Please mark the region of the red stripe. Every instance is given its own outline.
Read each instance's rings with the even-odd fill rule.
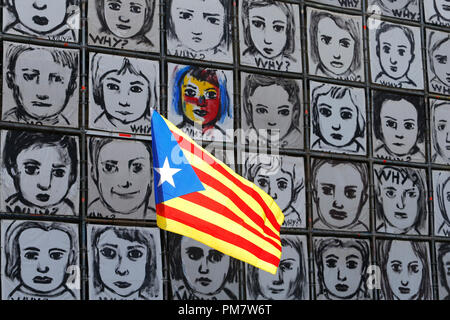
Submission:
[[[275,242],[272,238],[268,237],[265,233],[260,232],[249,225],[243,221],[243,219],[238,216],[231,210],[225,206],[218,202],[198,192],[193,193],[189,194],[180,197],[186,200],[196,204],[219,214],[241,225],[248,231],[254,234],[258,237],[263,239],[270,243],[276,248],[281,251],[281,247],[280,243]]]
[[[181,148],[197,156],[210,165],[216,170],[226,177],[238,187],[248,194],[258,202],[264,211],[267,218],[274,228],[278,231],[280,230],[280,226],[277,221],[273,213],[262,198],[259,193],[250,187],[244,184],[232,175],[226,170],[218,163],[206,153],[196,146],[176,133],[171,131]]]
[[[243,249],[249,252],[258,258],[268,263],[278,267],[280,259],[240,236],[232,233],[227,230],[179,210],[161,204],[157,204],[156,207],[158,215],[178,222],[185,225],[212,236],[218,239]]]

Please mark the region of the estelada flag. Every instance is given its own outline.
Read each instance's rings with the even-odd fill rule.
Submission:
[[[162,229],[189,237],[234,258],[244,261],[270,273],[275,274],[281,258],[280,228],[285,218],[280,208],[270,196],[254,184],[239,175],[198,145],[183,132],[157,112],[153,110],[151,125],[156,209],[157,213],[157,225]]]

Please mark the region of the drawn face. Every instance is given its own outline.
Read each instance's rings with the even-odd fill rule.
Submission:
[[[386,221],[392,226],[401,230],[406,230],[414,225],[415,222],[419,213],[419,198],[422,196],[420,190],[409,177],[395,170],[389,169],[384,170],[385,175],[380,186],[379,185],[380,191],[379,199],[381,203]]]
[[[143,117],[147,108],[150,96],[149,88],[150,84],[148,80],[142,76],[136,75],[127,70],[125,73],[114,72],[107,75],[102,83],[104,100],[104,107],[107,114],[125,124],[131,123]]]
[[[318,49],[320,61],[323,67],[330,72],[336,75],[341,75],[350,70],[354,57],[355,41],[347,30],[341,29],[331,18],[327,17],[320,20],[318,24]]]
[[[319,169],[317,173],[315,184],[315,202],[317,206],[317,210],[320,217],[329,225],[336,228],[342,228],[350,225],[356,221],[360,213],[361,207],[367,196],[363,194],[364,186],[361,178],[361,174],[353,166],[346,164],[340,164],[334,167],[325,162]]]
[[[251,8],[249,11],[250,32],[250,36],[255,47],[260,54],[268,59],[272,59],[281,55],[287,43],[288,38],[287,33],[288,24],[286,15],[278,6],[274,5],[267,5],[269,6]]]
[[[338,147],[346,146],[350,144],[354,141],[356,132],[358,128],[358,110],[352,101],[349,92],[340,99],[334,98],[328,95],[326,96],[320,96],[317,102],[319,128],[323,139],[328,144]]]
[[[345,299],[351,297],[358,292],[362,281],[362,273],[363,263],[361,254],[356,248],[337,248],[333,247],[323,251],[322,259],[324,264],[323,267],[324,286],[330,294],[336,297]]]
[[[283,211],[287,210],[291,204],[293,195],[293,182],[292,175],[282,169],[278,169],[276,173],[273,172],[263,167],[258,171],[254,180],[255,184],[271,196],[282,210]]]
[[[442,260],[443,267],[444,273],[444,278],[447,285],[447,288],[450,288],[450,252],[448,252],[443,255]]]
[[[434,116],[434,130],[436,142],[439,147],[439,151],[441,155],[445,161],[450,161],[450,103],[441,105],[435,109]]]
[[[381,0],[381,1],[385,7],[386,7],[390,10],[400,10],[406,8],[407,6],[411,1],[412,0]]]
[[[293,103],[289,101],[290,97],[288,92],[282,87],[274,84],[270,86],[259,87],[255,90],[253,95],[248,98],[251,105],[252,112],[253,128],[257,130],[260,137],[266,140],[275,141],[282,139],[289,133],[293,125],[294,119],[294,107]]]
[[[230,264],[230,257],[201,243],[186,237],[183,237],[181,241],[181,259],[184,276],[187,282],[186,285],[187,285],[196,292],[206,295],[210,295],[214,294],[222,289]]]
[[[411,64],[414,57],[411,53],[412,45],[406,36],[403,30],[399,28],[394,28],[380,34],[378,46],[380,47],[379,54],[379,59],[382,70],[386,74],[391,78],[397,80],[407,75]]]
[[[99,268],[99,272],[102,282],[107,288],[123,297],[126,297],[140,290],[145,280],[146,275],[147,251],[147,247],[139,242],[122,239],[118,237],[113,230],[109,230],[100,235],[97,247],[99,260],[98,262]]]
[[[450,46],[450,39],[449,39],[443,43],[432,53],[431,62],[434,68],[434,72],[437,78],[446,86],[450,86]],[[450,2],[449,5],[450,8]]]
[[[20,251],[20,277],[21,281],[24,285],[37,293],[48,293],[61,287],[64,283],[65,276],[69,261],[71,246],[71,240],[68,234],[59,230],[53,230],[47,231],[37,228],[31,228],[22,232],[18,239],[18,243]]]
[[[446,20],[450,20],[450,4],[448,0],[434,0],[434,6],[439,16]]]
[[[147,8],[145,0],[104,0],[104,14],[108,29],[117,37],[127,39],[138,35],[144,26]]]
[[[260,269],[258,271],[259,284],[262,295],[268,299],[283,300],[292,299],[291,292],[294,288],[298,286],[297,279],[301,265],[299,254],[294,248],[289,245],[282,247],[282,256],[277,271],[276,275],[273,275]]]
[[[398,241],[394,240],[392,243],[391,249],[388,254],[389,258],[386,267],[389,284],[396,299],[405,300],[409,300],[414,299],[419,292],[420,286],[422,280],[424,267],[421,261],[414,251],[410,242],[406,241]]]
[[[70,159],[66,148],[45,145],[43,146],[31,146],[30,148],[22,150],[18,155],[16,160],[17,166],[16,178],[18,179],[19,194],[25,202],[38,207],[49,207],[61,203],[68,193],[70,186],[71,161],[75,161],[75,159]]]
[[[148,197],[151,189],[151,178],[150,155],[143,143],[139,142],[119,141],[113,141],[103,146],[99,153],[99,157],[97,161],[98,175],[98,179],[97,184],[100,196],[105,203],[115,211],[126,214],[134,212],[148,201]]]
[[[66,105],[66,92],[70,84],[70,80],[72,71],[68,66],[65,67],[55,62],[52,56],[48,50],[35,49],[35,50],[23,52],[18,58],[16,64],[14,72],[14,80],[17,92],[17,97],[15,97],[26,113],[37,119],[45,119],[56,115],[62,112]]]
[[[393,101],[387,100],[383,102],[380,113],[381,125],[381,129],[383,138],[383,142],[390,152],[396,155],[405,155],[409,153],[416,144],[418,137],[418,116],[417,111],[413,104],[403,99],[399,101]]]
[[[446,180],[445,184],[442,189],[442,194],[444,206],[445,213],[442,213],[443,218],[447,221],[445,222],[450,222],[448,221],[450,214],[450,180]]]
[[[187,75],[183,81],[182,94],[182,98],[183,112],[187,119],[197,124],[204,125],[215,123],[218,117],[220,108],[220,89],[216,86],[206,81],[201,81],[191,76]]]
[[[188,1],[182,0],[173,0],[171,8],[171,17],[177,38],[185,46],[195,51],[202,51],[212,49],[219,46],[224,34],[225,14],[225,9],[219,0],[192,0]]]
[[[39,0],[15,0],[13,1],[18,20],[26,27],[35,32],[43,34],[50,32],[59,27],[66,21],[67,1]]]

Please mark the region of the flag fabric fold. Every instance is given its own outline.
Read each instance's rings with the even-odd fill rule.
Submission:
[[[280,228],[285,218],[280,208],[270,196],[254,184],[240,176],[197,144],[177,127],[160,115],[156,110],[152,112],[152,142],[156,209],[157,213],[157,225],[162,229],[192,238],[228,255],[271,273],[275,275],[281,256]]]

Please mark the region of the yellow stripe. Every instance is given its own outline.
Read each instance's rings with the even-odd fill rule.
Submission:
[[[232,257],[243,261],[270,273],[276,274],[277,270],[277,266],[275,266],[258,258],[246,250],[229,243],[216,238],[208,234],[195,229],[173,220],[157,215],[157,224],[159,228],[172,232],[187,236],[196,240],[223,253]],[[281,253],[276,257],[281,258]]]
[[[280,250],[275,247],[269,242],[247,230],[245,227],[220,214],[196,204],[181,198],[175,198],[168,201],[164,202],[165,206],[173,208],[217,226],[226,230],[249,241],[263,250],[268,252],[276,256],[280,255]],[[277,243],[279,243],[281,249],[281,241],[278,239]]]

